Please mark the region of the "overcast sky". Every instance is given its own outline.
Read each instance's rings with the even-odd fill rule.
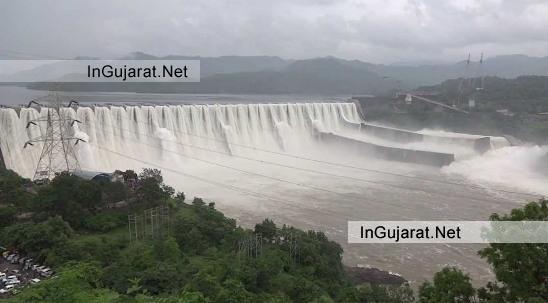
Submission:
[[[106,1],[52,0],[48,1],[0,0],[0,57],[20,57],[41,55],[45,57],[71,57],[82,55],[115,58],[134,51],[141,51],[157,55],[175,54],[209,56],[232,55],[271,55],[298,59],[330,55],[350,59],[357,59],[377,63],[388,63],[404,61],[454,61],[464,59],[470,51],[477,58],[482,51],[488,56],[519,53],[537,56],[548,56],[548,0],[365,0],[228,0]]]

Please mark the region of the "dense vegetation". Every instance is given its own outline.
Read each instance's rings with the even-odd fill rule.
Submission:
[[[461,78],[445,81],[438,85],[419,88],[418,91],[431,91],[439,94],[429,97],[449,105],[455,105],[460,108],[468,110],[468,99],[474,99],[476,106],[467,114],[450,111],[438,111],[433,105],[417,101],[410,105],[403,104],[403,99],[398,102],[390,99],[401,111],[394,111],[392,107],[371,110],[365,105],[367,119],[407,129],[437,128],[460,132],[494,136],[511,135],[523,141],[544,144],[548,144],[548,115],[540,115],[540,113],[548,112],[548,76],[523,76],[513,79],[506,79],[494,77],[488,77],[484,79],[465,79]],[[480,90],[475,89],[482,86],[482,80],[484,89]]]
[[[370,120],[380,123],[406,129],[417,130],[425,128],[447,130],[464,133],[496,136],[511,135],[525,142],[540,144],[544,145],[548,143],[548,117],[543,118],[537,115],[523,114],[516,114],[513,116],[505,116],[496,112],[473,112],[468,115],[452,112],[441,112],[418,110],[411,109],[406,114],[390,112],[379,112],[369,115]]]
[[[408,286],[352,285],[342,264],[342,248],[320,232],[299,230],[288,226],[279,227],[268,218],[251,230],[238,227],[235,220],[227,218],[211,204],[195,197],[191,203],[185,203],[185,196],[164,185],[159,171],[146,169],[138,176],[130,170],[123,173],[125,182],[89,181],[66,174],[59,175],[51,183],[38,188],[10,171],[0,172],[0,245],[15,249],[55,268],[57,277],[23,289],[20,293],[1,302],[220,302],[350,302],[405,303],[415,302],[413,292]],[[548,298],[548,248],[546,244],[494,244],[480,252],[494,268],[498,280],[479,290],[473,288],[467,275],[454,268],[448,268],[436,274],[431,282],[424,282],[416,297],[422,303],[473,302],[477,299],[483,302],[546,302]],[[167,207],[171,210],[169,234],[129,242],[127,216],[155,206]],[[514,211],[508,216],[493,216],[493,220],[548,219],[547,201],[542,201]]]
[[[440,100],[450,104],[455,101],[462,101],[466,106],[469,98],[474,98],[477,102],[476,111],[493,111],[497,109],[508,109],[515,113],[527,113],[534,114],[542,112],[548,112],[548,76],[521,76],[513,79],[509,79],[494,77],[463,79],[463,78],[448,80],[434,86],[421,88],[421,89],[434,91],[440,93]],[[484,87],[479,91],[477,87]]]
[[[311,231],[307,232],[286,226],[278,227],[270,219],[256,225],[255,230],[247,230],[237,226],[235,220],[227,218],[211,204],[197,198],[187,205],[184,195],[163,184],[160,171],[147,169],[138,176],[130,170],[124,173],[125,179],[137,179],[137,186],[129,187],[120,182],[88,181],[66,174],[59,175],[50,184],[37,188],[11,171],[3,172],[0,178],[0,195],[3,227],[0,233],[0,245],[19,251],[55,268],[59,276],[26,289],[7,302],[298,302],[360,302],[360,298],[377,297],[403,297],[411,295],[408,287],[367,286],[359,289],[350,283],[342,264],[342,248],[336,243],[328,240],[324,233]],[[156,206],[166,206],[171,209],[170,234],[162,237],[151,237],[129,243],[127,215]],[[242,249],[242,244],[256,239],[259,234],[262,239],[260,249]],[[125,207],[113,209],[112,205],[121,200],[129,202]]]

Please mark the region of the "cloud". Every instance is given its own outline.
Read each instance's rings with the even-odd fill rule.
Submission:
[[[233,0],[229,1],[211,0],[120,1],[18,0],[3,3],[0,12],[0,57],[14,56],[15,52],[61,57],[70,57],[81,55],[115,57],[135,51],[143,51],[159,55],[180,54],[208,56],[231,55],[276,55],[288,58],[306,58],[331,55],[345,58],[387,63],[402,60],[455,60],[464,58],[470,52],[483,51],[490,56],[512,52],[534,55],[545,55],[548,42],[548,5],[546,1],[524,0],[517,1],[509,0],[362,0]]]

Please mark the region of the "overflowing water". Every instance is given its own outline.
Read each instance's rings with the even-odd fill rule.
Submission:
[[[548,146],[514,146],[490,150],[484,155],[453,163],[442,170],[446,173],[462,175],[479,184],[484,184],[488,185],[493,183],[506,185],[524,189],[543,194],[548,196],[548,171],[544,171],[545,166],[542,162],[548,161]]]
[[[350,245],[346,243],[347,220],[483,220],[494,212],[505,212],[538,196],[509,192],[513,191],[548,195],[548,176],[537,171],[537,163],[547,156],[548,148],[531,146],[510,147],[495,137],[493,149],[484,154],[477,153],[469,146],[446,140],[429,139],[422,142],[403,143],[388,139],[371,137],[347,126],[363,122],[354,103],[299,103],[294,104],[270,104],[82,107],[62,109],[61,114],[67,121],[78,120],[70,129],[70,137],[85,140],[74,147],[82,170],[111,172],[116,169],[154,167],[162,169],[167,183],[191,196],[195,195],[216,201],[219,208],[245,225],[252,225],[266,217],[273,218],[276,222],[322,230],[345,247],[345,261],[351,265],[369,265],[402,273],[406,278],[420,282],[447,264],[464,267],[476,281],[484,282],[491,275],[485,263],[476,256],[477,245]],[[23,108],[18,112],[13,109],[0,109],[0,146],[7,166],[26,177],[32,177],[42,148],[40,143],[22,148],[28,140],[44,135],[46,123],[42,121],[32,126],[28,122],[47,117],[47,109],[40,110]],[[443,168],[380,160],[343,145],[327,144],[317,137],[318,132],[327,132],[385,145],[427,150],[436,150],[460,153],[457,161]],[[463,138],[461,134],[437,133],[438,136]]]
[[[337,132],[340,128],[341,121],[359,121],[359,116],[353,103],[302,103],[296,104],[201,105],[104,107],[80,107],[76,110],[69,108],[61,108],[61,115],[66,118],[67,123],[77,119],[80,123],[74,124],[70,135],[84,139],[87,143],[76,147],[82,169],[102,170],[123,169],[125,164],[112,151],[122,153],[148,161],[164,161],[168,158],[174,158],[173,152],[186,155],[203,154],[204,150],[212,150],[233,155],[250,152],[249,146],[277,152],[298,152],[306,149],[313,140],[314,132],[318,130]],[[39,111],[33,108],[21,108],[19,114],[13,109],[0,109],[0,146],[4,154],[6,166],[26,177],[32,177],[41,151],[41,144],[23,149],[25,142],[44,134],[48,109],[43,108]],[[30,121],[42,120],[36,125],[27,125]],[[152,146],[157,148],[150,150],[142,146]]]

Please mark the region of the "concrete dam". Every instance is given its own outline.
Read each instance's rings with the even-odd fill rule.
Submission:
[[[360,116],[356,103],[297,103],[290,104],[189,105],[159,106],[104,106],[69,108],[61,108],[61,114],[78,120],[83,123],[71,126],[73,134],[88,143],[75,148],[82,168],[93,170],[123,169],[125,164],[107,151],[113,151],[153,161],[166,158],[175,158],[173,154],[163,152],[162,148],[189,155],[200,153],[199,148],[217,150],[233,155],[253,153],[253,147],[278,152],[306,152],[312,142],[338,146],[342,151],[380,159],[441,167],[449,164],[460,156],[459,151],[464,155],[480,154],[494,147],[492,141],[505,141],[498,145],[508,145],[504,138],[453,134],[449,136],[434,135],[395,129],[366,123]],[[38,128],[26,128],[28,122],[46,115],[47,109],[21,108],[1,108],[0,113],[0,153],[5,166],[27,177],[32,177],[41,149],[40,144],[23,150],[26,141],[44,132],[45,126],[42,122]],[[160,148],[153,153],[139,148],[139,144],[152,145]]]
[[[280,224],[324,231],[328,236],[343,245],[345,262],[352,265],[365,265],[396,271],[411,280],[421,281],[439,270],[437,264],[460,264],[475,278],[481,279],[489,275],[483,260],[477,256],[477,246],[417,246],[351,245],[347,243],[346,229],[349,220],[484,220],[494,212],[512,209],[516,204],[536,197],[497,191],[501,189],[547,195],[547,176],[534,171],[548,154],[548,146],[510,146],[505,138],[459,134],[435,130],[408,131],[375,124],[362,118],[356,103],[335,103],[233,104],[216,105],[88,106],[61,109],[61,114],[81,121],[69,127],[70,136],[85,140],[73,146],[82,170],[100,172],[131,169],[138,171],[144,167],[161,169],[166,183],[190,198],[196,196],[215,202],[218,208],[244,226],[252,226],[268,217]],[[0,108],[0,147],[6,167],[32,179],[42,147],[40,143],[22,148],[27,141],[43,134],[46,125],[41,122],[27,128],[28,122],[47,115],[46,108]]]

